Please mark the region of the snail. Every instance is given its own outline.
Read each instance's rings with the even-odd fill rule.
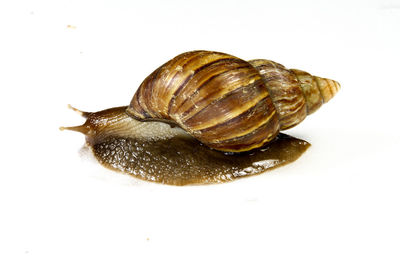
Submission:
[[[196,140],[211,153],[240,154],[249,154],[269,144],[273,144],[280,131],[294,127],[332,98],[338,91],[340,87],[339,83],[333,80],[318,77],[297,69],[286,69],[283,65],[269,60],[259,59],[246,61],[225,53],[209,51],[191,51],[179,55],[159,67],[142,82],[128,106],[109,109],[98,112],[84,112],[76,110],[88,120],[81,126],[60,128],[84,133],[89,144],[93,146],[107,142],[107,147],[117,137],[151,141],[156,143],[179,136],[185,136]]]

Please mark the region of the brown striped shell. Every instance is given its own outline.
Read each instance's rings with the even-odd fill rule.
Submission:
[[[178,125],[204,144],[212,148],[223,151],[237,152],[246,151],[260,147],[274,139],[279,131],[293,127],[331,98],[339,90],[339,84],[332,80],[320,78],[298,70],[289,70],[280,64],[267,60],[256,60],[246,61],[224,53],[205,51],[193,51],[178,55],[157,69],[145,79],[136,92],[127,110],[128,114],[139,120],[154,120],[165,121]]]

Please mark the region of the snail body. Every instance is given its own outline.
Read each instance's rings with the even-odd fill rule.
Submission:
[[[281,64],[262,59],[246,61],[224,53],[208,51],[191,51],[179,55],[159,67],[144,80],[134,95],[128,107],[117,108],[114,112],[81,113],[89,119],[84,125],[75,127],[67,127],[62,129],[76,130],[85,133],[90,140],[97,139],[113,134],[129,136],[130,128],[135,128],[130,121],[153,121],[166,122],[172,126],[178,126],[205,145],[216,150],[227,152],[241,152],[248,151],[261,147],[275,139],[280,130],[288,129],[300,123],[308,115],[314,112],[324,103],[328,102],[336,93],[339,89],[339,84],[335,81],[311,75],[304,71],[287,69]]]

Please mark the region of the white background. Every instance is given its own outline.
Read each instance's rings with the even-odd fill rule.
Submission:
[[[395,0],[347,1],[137,1],[1,1],[0,8],[1,171],[0,191],[0,266],[400,266],[400,251],[399,92],[400,2]],[[317,75],[338,80],[343,88],[334,99],[288,133],[309,141],[313,145],[297,162],[265,174],[222,185],[186,187],[176,187],[148,183],[104,169],[83,150],[84,137],[77,133],[58,131],[59,126],[80,124],[84,120],[67,108],[67,103],[88,111],[128,104],[140,82],[157,67],[179,53],[196,49],[215,50],[232,54],[244,59],[263,58],[275,60],[289,67],[303,69]]]

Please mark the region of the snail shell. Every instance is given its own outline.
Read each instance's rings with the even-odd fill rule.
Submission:
[[[335,81],[310,75],[303,71],[286,69],[283,65],[267,60],[256,60],[246,61],[224,53],[205,51],[193,51],[178,55],[157,69],[144,80],[133,97],[129,106],[126,110],[127,114],[139,120],[145,121],[152,120],[168,122],[179,126],[207,146],[221,151],[236,152],[248,151],[260,147],[274,139],[281,130],[289,129],[304,120],[307,115],[313,113],[324,103],[328,102],[336,93],[341,86]]]

